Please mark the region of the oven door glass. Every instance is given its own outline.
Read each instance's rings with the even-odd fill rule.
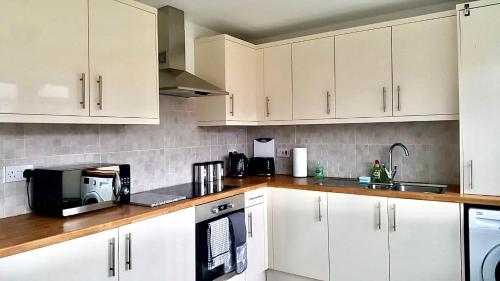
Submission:
[[[231,272],[227,273],[224,272],[224,265],[219,266],[212,270],[208,270],[208,225],[211,222],[230,215],[237,212],[245,212],[242,210],[239,210],[208,220],[200,222],[196,224],[196,281],[211,281],[222,278],[218,280],[225,280],[223,276],[227,275],[229,277],[235,274]],[[231,247],[233,251],[234,247]],[[234,253],[231,255],[234,257]]]

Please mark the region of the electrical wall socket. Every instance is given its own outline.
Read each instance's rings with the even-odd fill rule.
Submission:
[[[277,149],[277,157],[288,158],[290,157],[290,151],[287,149]]]
[[[4,182],[6,183],[13,182],[17,182],[26,180],[23,176],[23,174],[24,170],[29,169],[33,169],[33,165],[21,165],[17,166],[5,166],[4,169]]]

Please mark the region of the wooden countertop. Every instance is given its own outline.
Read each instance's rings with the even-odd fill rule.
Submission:
[[[260,177],[249,177],[241,180],[235,179],[225,179],[226,184],[237,184],[241,187],[219,193],[193,199],[184,200],[174,203],[154,208],[143,207],[130,205],[125,205],[65,218],[55,218],[32,213],[8,218],[0,219],[0,258],[96,233],[165,214],[239,194],[265,186],[327,192],[332,192],[386,197],[474,204],[500,206],[500,197],[469,195],[461,195],[456,187],[449,189],[445,194],[436,194],[375,190],[362,189],[358,187],[340,186],[319,186],[314,184],[314,178],[295,178],[288,176],[275,176],[270,178]]]

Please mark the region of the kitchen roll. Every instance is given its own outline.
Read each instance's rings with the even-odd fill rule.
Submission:
[[[307,177],[307,148],[294,148],[293,151],[293,176],[296,177]]]

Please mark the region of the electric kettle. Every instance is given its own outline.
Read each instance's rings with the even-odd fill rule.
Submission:
[[[235,151],[236,152],[229,152],[229,167],[230,175],[231,177],[240,178],[246,177],[247,173],[248,163],[248,159],[243,153],[239,153]]]

